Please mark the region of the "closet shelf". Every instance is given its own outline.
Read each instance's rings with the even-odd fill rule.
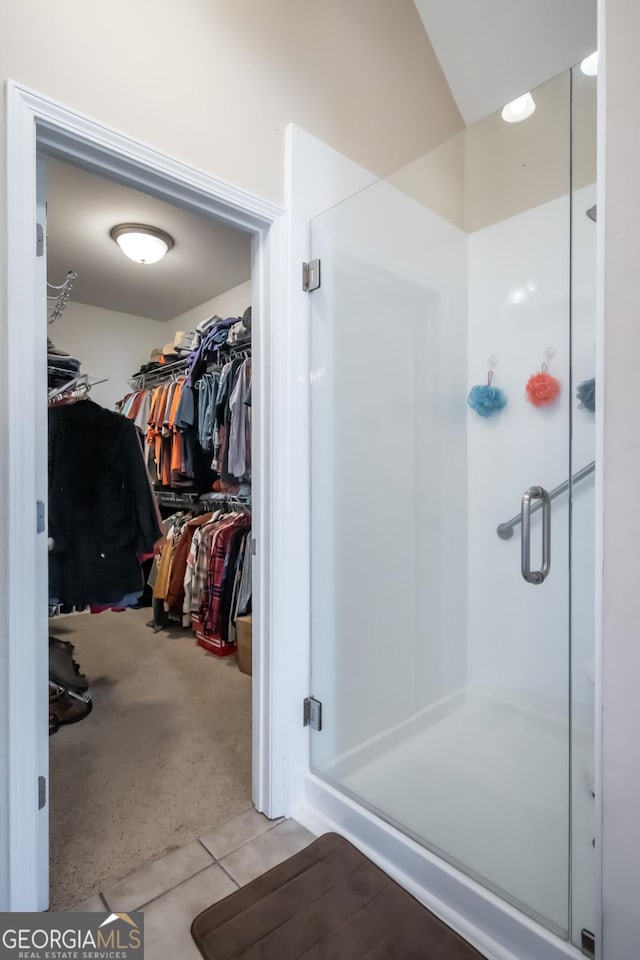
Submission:
[[[195,506],[203,506],[221,504],[234,504],[251,505],[251,496],[247,494],[235,494],[214,492],[201,495],[190,492],[166,491],[161,490],[155,492],[159,506],[182,508],[191,508]]]
[[[185,373],[189,359],[185,358],[169,364],[165,364],[153,370],[133,376],[129,378],[129,383],[139,389],[141,389],[148,385],[158,385],[169,379],[173,376]]]
[[[187,492],[181,493],[170,491],[154,491],[159,505],[164,506],[191,507],[198,504],[200,496],[196,493],[189,493]]]
[[[189,363],[189,357],[185,357],[170,363],[166,363],[148,372],[140,373],[129,378],[129,383],[138,389],[153,385],[159,385],[176,375],[185,374]],[[242,344],[225,345],[216,351],[217,358],[210,361],[211,365],[231,357],[236,358],[247,358],[251,356],[251,343]]]

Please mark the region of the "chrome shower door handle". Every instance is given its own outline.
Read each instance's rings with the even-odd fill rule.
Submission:
[[[550,538],[551,534],[551,501],[548,493],[542,486],[532,486],[523,494],[521,506],[521,570],[523,578],[529,583],[536,584],[542,584],[550,572],[551,556]],[[531,513],[531,502],[538,499],[542,501],[542,566],[540,570],[531,570],[530,548],[531,544],[530,525]]]

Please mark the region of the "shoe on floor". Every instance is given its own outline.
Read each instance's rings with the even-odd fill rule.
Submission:
[[[88,716],[92,709],[92,702],[89,696],[82,697],[68,690],[55,683],[49,682],[49,702],[50,730],[52,723],[52,718],[60,725],[66,725],[78,722]]]
[[[71,647],[57,642],[52,643],[50,637],[49,650],[49,679],[61,686],[81,693],[86,691],[89,685],[87,677],[80,672],[79,666],[73,658]]]
[[[72,653],[75,649],[74,644],[69,641],[60,638],[49,634],[49,643],[50,647],[56,645],[63,649],[66,649]]]

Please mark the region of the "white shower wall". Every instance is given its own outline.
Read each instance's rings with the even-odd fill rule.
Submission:
[[[466,686],[467,660],[466,569],[467,450],[465,433],[466,347],[466,234],[385,182],[379,182],[313,221],[311,233],[312,256],[322,258],[322,286],[312,294],[312,555],[313,694],[324,702],[322,735],[312,740],[313,767],[327,773],[396,726],[412,719]]]
[[[509,402],[503,411],[485,420],[469,409],[467,417],[468,465],[468,596],[469,685],[473,689],[567,721],[569,681],[569,589],[568,494],[552,503],[552,567],[547,581],[538,587],[525,583],[520,572],[520,528],[507,542],[497,537],[496,526],[519,512],[522,492],[534,483],[550,490],[569,477],[569,404],[573,410],[573,472],[594,459],[594,415],[579,408],[569,386],[571,351],[575,382],[595,375],[595,225],[583,214],[595,200],[595,185],[574,194],[573,269],[573,344],[570,339],[569,196],[564,196],[468,236],[468,384],[485,381],[490,356],[496,357],[495,383],[505,391]],[[574,699],[586,726],[593,694],[590,678],[594,639],[593,582],[594,572],[593,475],[575,489],[573,523],[573,611]],[[555,351],[548,368],[563,384],[559,399],[550,407],[536,408],[524,398],[528,376],[539,369],[547,350]],[[540,555],[540,516],[532,519],[532,566],[537,567]]]

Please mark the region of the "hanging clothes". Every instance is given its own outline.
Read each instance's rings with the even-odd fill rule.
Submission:
[[[220,371],[212,371],[204,374],[195,384],[198,400],[198,412],[197,419],[198,441],[202,449],[206,451],[212,451],[214,447],[214,439],[217,397],[220,380]]]
[[[219,656],[225,656],[235,653],[235,625],[237,617],[251,611],[251,516],[248,510],[229,512],[218,511],[204,514],[177,513],[165,521],[165,541],[153,575],[154,624],[158,630],[172,620],[193,629],[200,645]]]
[[[239,492],[239,483],[249,483],[251,478],[251,389],[252,375],[251,358],[237,358],[223,365],[215,393],[208,385],[198,381],[201,400],[211,405],[199,410],[203,435],[213,448],[212,469],[219,475],[219,479],[214,485],[214,489],[235,493]]]
[[[143,585],[139,556],[151,552],[162,535],[158,513],[135,427],[129,420],[86,399],[71,404],[54,406],[49,409],[49,534],[55,544],[49,555],[49,581],[50,603],[74,606],[123,606],[141,593]]]
[[[238,493],[240,484],[249,484],[251,477],[251,390],[252,372],[250,354],[251,319],[249,309],[242,318],[213,319],[202,328],[200,344],[188,355],[186,375],[126,395],[117,405],[120,412],[146,434],[149,451],[148,463],[158,488],[195,488],[200,492],[210,489]],[[234,357],[220,366],[220,359],[225,353]],[[152,372],[150,376],[163,376],[161,368]],[[167,375],[175,378],[177,372],[171,369]]]
[[[231,603],[242,539],[250,535],[251,519],[247,513],[232,514],[225,520],[218,522],[216,530],[211,539],[205,586],[198,615],[194,619],[196,634],[199,644],[209,651],[223,656],[235,652],[235,646],[229,640],[229,622],[233,613]]]
[[[251,426],[250,415],[251,362],[248,358],[241,365],[238,371],[229,400],[229,430],[228,469],[229,474],[238,479],[250,479]]]

